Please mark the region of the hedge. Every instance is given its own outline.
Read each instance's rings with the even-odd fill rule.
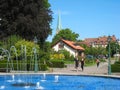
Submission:
[[[18,70],[24,71],[28,70],[26,71],[32,70],[30,71],[34,71],[34,64],[32,63],[34,63],[33,61],[30,65],[30,62],[25,63],[27,62],[22,62],[21,60],[21,63],[18,59]],[[13,66],[12,68],[12,63],[10,62],[5,61],[7,60],[3,60],[1,61],[0,62],[0,68],[11,68],[11,70],[17,70],[17,63],[14,59],[13,62]],[[38,70],[39,70],[43,71],[48,70],[47,64],[44,64],[38,63]],[[8,64],[8,65],[7,66],[7,64]]]
[[[112,64],[111,67],[111,71],[114,72],[120,72],[120,62],[115,62],[115,64]]]
[[[51,60],[46,64],[50,67],[60,68],[64,68],[65,66],[64,61],[62,60]]]

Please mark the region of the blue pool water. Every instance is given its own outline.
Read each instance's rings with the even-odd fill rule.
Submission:
[[[37,74],[33,75],[3,75],[5,76],[1,75],[0,78],[0,90],[120,90],[120,78],[114,78],[100,77],[86,76],[82,76],[76,75],[78,76],[72,75],[59,75],[43,74],[35,75]]]

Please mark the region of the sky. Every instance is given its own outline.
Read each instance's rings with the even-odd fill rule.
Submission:
[[[60,13],[62,29],[64,29],[68,28],[74,32],[80,35],[78,39],[83,40],[86,38],[96,38],[102,36],[115,35],[117,39],[120,39],[120,0],[48,0],[51,5],[51,9],[53,13],[53,15],[52,13],[53,19],[51,24],[52,32],[52,36],[51,34],[48,38],[48,41],[52,41],[52,39],[54,36],[56,32],[57,23],[58,17],[58,10]]]

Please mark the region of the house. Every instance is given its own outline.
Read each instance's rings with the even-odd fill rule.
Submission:
[[[67,40],[61,39],[60,40],[53,45],[52,44],[52,49],[56,50],[54,51],[64,50],[68,50],[66,51],[71,52],[69,53],[75,57],[77,55],[84,56],[84,50],[86,50],[82,47],[76,44],[75,42]]]
[[[108,42],[108,36],[102,36],[104,37],[92,38],[87,38],[82,42],[86,43],[86,45],[94,47],[104,47],[105,48],[107,46]],[[113,36],[111,36],[111,40],[112,42],[116,42],[116,38],[113,34]]]

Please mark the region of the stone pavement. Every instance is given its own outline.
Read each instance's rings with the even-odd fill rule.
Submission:
[[[24,73],[31,74],[31,73],[36,74],[40,74],[41,72],[41,74],[45,73],[52,74],[62,74],[77,75],[107,75],[108,71],[108,62],[101,62],[98,68],[97,69],[97,65],[90,66],[86,66],[85,65],[84,70],[83,72],[81,68],[79,65],[78,72],[75,68],[75,65],[73,64],[67,64],[67,67],[63,68],[51,68],[50,70],[46,71],[40,71],[36,73],[33,72],[35,71],[22,72],[24,74]],[[21,73],[21,71],[19,73],[18,71],[16,72],[12,71],[14,72],[8,73],[7,74],[11,74],[16,73],[17,74]],[[120,76],[120,73],[112,73],[112,75],[119,76]],[[0,73],[2,76],[2,74],[6,74],[7,73]],[[113,59],[111,63],[114,63]]]
[[[53,68],[51,72],[49,73],[53,73],[64,74],[62,73],[67,74],[71,74],[84,75],[92,75],[90,74],[95,75],[107,75],[108,71],[108,62],[101,62],[98,68],[97,67],[96,65],[84,67],[84,71],[83,72],[80,66],[79,67],[78,71],[76,70],[74,64],[68,64],[66,68]],[[120,73],[112,73],[112,75],[119,75],[120,77]],[[113,63],[112,61],[111,63]]]
[[[107,73],[108,67],[107,66],[107,62],[105,63],[100,63],[99,68],[98,66],[98,69],[96,65],[92,66],[90,66],[84,67],[84,68],[83,72],[81,68],[79,65],[78,71],[76,70],[74,64],[68,64],[66,68],[53,68],[53,73],[66,73],[71,74],[69,73],[74,74],[102,74],[106,75]]]

